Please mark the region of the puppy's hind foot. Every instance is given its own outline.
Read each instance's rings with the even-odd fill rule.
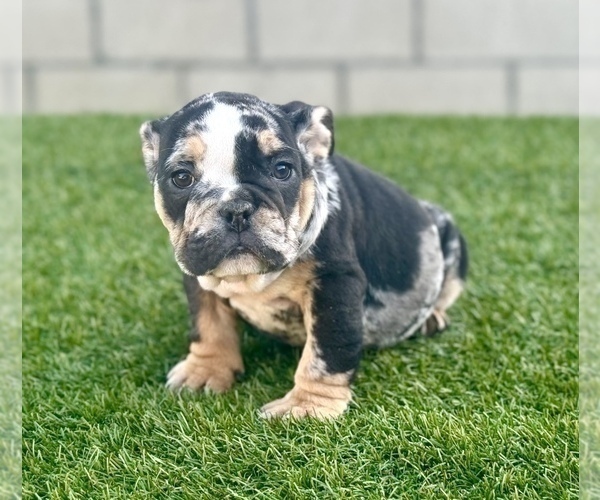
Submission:
[[[450,325],[449,317],[448,317],[447,313],[443,310],[434,309],[431,314],[424,323],[422,327],[422,331],[423,335],[430,337],[440,333],[447,329]]]

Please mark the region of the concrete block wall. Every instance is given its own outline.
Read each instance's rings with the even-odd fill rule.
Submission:
[[[23,0],[23,110],[32,113],[111,112],[169,113],[201,93],[220,90],[246,91],[277,103],[297,99],[330,106],[337,114],[393,113],[544,114],[577,114],[578,101],[578,1],[570,0],[169,0]],[[600,43],[583,56],[582,71],[600,75]]]

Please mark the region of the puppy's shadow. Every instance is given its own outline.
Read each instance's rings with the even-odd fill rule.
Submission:
[[[302,348],[290,346],[259,331],[245,323],[241,329],[241,346],[245,367],[245,374],[242,380],[246,383],[264,384],[270,386],[280,384],[287,386],[291,383],[302,352]]]

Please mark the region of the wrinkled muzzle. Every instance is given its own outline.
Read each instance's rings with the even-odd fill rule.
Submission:
[[[173,240],[177,260],[184,272],[196,276],[212,275],[218,277],[254,274],[263,274],[281,269],[293,261],[297,253],[299,244],[297,234],[287,227],[284,220],[277,211],[264,205],[256,206],[247,200],[237,198],[221,202],[204,204],[190,203],[187,209],[181,237]]]

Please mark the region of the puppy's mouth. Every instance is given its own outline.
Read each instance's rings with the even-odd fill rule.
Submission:
[[[226,253],[223,259],[234,259],[243,256],[247,255],[251,255],[257,258],[261,258],[259,254],[251,248],[241,243],[234,247]]]
[[[207,274],[220,278],[223,278],[227,280],[245,276],[251,274],[263,274],[269,271],[268,267],[257,252],[246,246],[240,244],[228,251],[223,258],[217,267]]]
[[[261,274],[265,274],[270,271],[267,265],[256,256],[253,252],[245,251],[232,252],[220,262],[216,268],[207,274],[228,281],[239,279],[249,275]]]

